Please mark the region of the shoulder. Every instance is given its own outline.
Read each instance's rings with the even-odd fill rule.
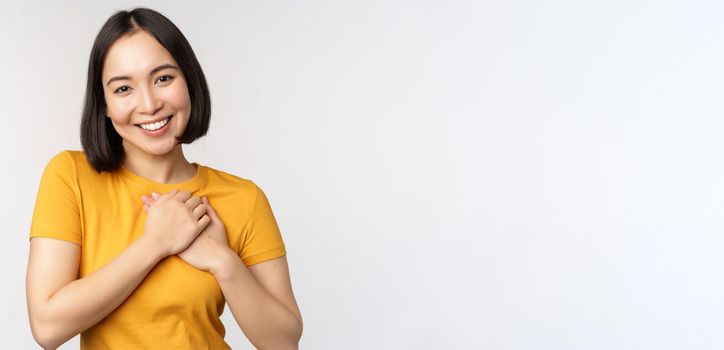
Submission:
[[[48,163],[57,166],[62,166],[66,167],[71,166],[76,166],[80,163],[87,163],[84,152],[80,150],[62,150],[53,156]]]
[[[250,179],[246,178],[224,171],[205,166],[207,173],[207,185],[215,190],[233,194],[242,198],[246,201],[255,201],[260,193],[264,193],[261,189],[255,182]]]
[[[92,181],[105,176],[95,171],[87,160],[83,151],[77,150],[64,150],[55,154],[48,162],[44,170],[44,176],[62,177],[65,181],[75,183]]]
[[[63,150],[51,157],[51,158],[47,163],[45,167],[45,173],[51,173],[66,174],[75,173],[76,165],[75,166],[76,160],[72,150]]]
[[[253,192],[257,191],[258,187],[252,180],[239,176],[220,170],[206,166],[205,167],[207,170],[207,174],[209,183],[215,186],[227,186],[239,190],[244,191]]]

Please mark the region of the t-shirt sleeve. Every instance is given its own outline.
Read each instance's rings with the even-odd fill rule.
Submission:
[[[254,192],[249,215],[249,220],[245,227],[243,243],[240,252],[240,257],[244,263],[248,266],[279,257],[284,256],[286,252],[280,231],[268,200],[265,194],[258,186],[254,185]]]
[[[37,237],[55,238],[81,244],[82,235],[80,214],[75,167],[72,157],[67,151],[63,151],[52,158],[46,166],[42,175],[37,194],[30,231],[30,238]]]

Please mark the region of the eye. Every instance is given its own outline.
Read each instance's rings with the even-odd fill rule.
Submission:
[[[130,88],[129,87],[124,85],[116,89],[114,92],[116,94],[128,92]]]
[[[160,77],[155,81],[160,82],[168,82],[174,79],[174,77],[170,75],[164,75]]]

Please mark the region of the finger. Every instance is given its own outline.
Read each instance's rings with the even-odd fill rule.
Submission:
[[[192,210],[198,206],[200,203],[201,205],[201,198],[200,198],[196,196],[192,196],[192,197],[188,199],[185,203],[186,206],[191,210]]]
[[[217,214],[211,205],[209,204],[208,199],[207,197],[203,197],[202,201],[207,207],[207,211],[213,221],[220,221],[218,216]]]
[[[187,191],[180,191],[173,196],[173,198],[182,202],[186,202],[192,195],[191,192]]]
[[[142,198],[143,203],[148,205],[151,206],[157,202],[157,200],[156,200],[151,197],[143,195]]]
[[[192,214],[195,219],[198,220],[204,215],[207,214],[207,206],[203,204],[201,204],[194,208]]]
[[[166,200],[175,196],[178,192],[178,190],[174,189],[164,194],[160,194],[154,191],[151,195],[151,199],[155,200],[155,202],[158,202]]]
[[[149,208],[149,205],[147,204],[146,203],[143,207],[144,211],[147,212],[148,212]]]
[[[202,230],[209,224],[211,220],[208,215],[204,215],[199,219],[198,224],[199,229]]]

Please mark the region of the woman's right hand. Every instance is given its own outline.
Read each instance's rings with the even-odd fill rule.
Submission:
[[[207,208],[199,197],[193,196],[187,191],[172,191],[162,195],[154,193],[155,203],[147,209],[147,217],[144,229],[144,235],[149,235],[159,245],[164,257],[177,254],[187,248],[201,231],[203,231],[210,222],[210,217],[206,214]]]

